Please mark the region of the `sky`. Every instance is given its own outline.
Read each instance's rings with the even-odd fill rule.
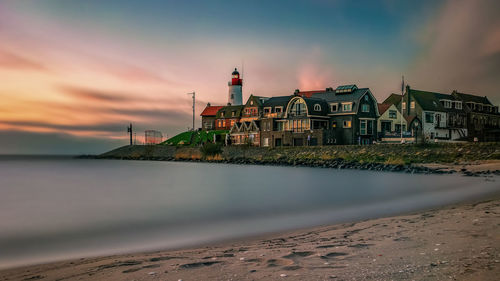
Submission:
[[[262,96],[291,95],[295,89],[314,90],[348,84],[369,87],[380,102],[391,93],[401,91],[401,75],[412,88],[448,93],[454,90],[488,97],[496,105],[500,105],[500,19],[497,14],[500,9],[500,1],[493,0],[405,1],[390,0],[370,1],[316,0],[234,1],[191,1],[145,0],[141,1],[61,0],[0,0],[0,154],[97,154],[128,143],[127,124],[134,123],[138,142],[142,141],[144,130],[155,129],[170,137],[190,127],[192,120],[192,98],[186,93],[196,91],[196,123],[200,126],[199,115],[207,103],[224,105],[227,101],[227,85],[232,71],[236,66],[244,76],[243,100],[251,94]]]

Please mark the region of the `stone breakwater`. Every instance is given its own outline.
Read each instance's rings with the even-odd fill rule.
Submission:
[[[487,160],[494,161],[500,159],[500,143],[486,143],[484,144],[443,144],[421,145],[387,145],[353,146],[294,147],[276,148],[275,149],[258,147],[224,147],[219,155],[211,156],[204,156],[198,147],[152,146],[125,146],[97,156],[90,156],[90,158],[132,160],[177,161],[186,161],[239,164],[293,166],[328,168],[337,169],[351,169],[433,174],[443,174],[460,173],[466,176],[495,175],[500,175],[500,169],[488,169],[477,171],[468,170],[466,164]],[[426,167],[424,163],[446,163],[443,167],[436,168]]]

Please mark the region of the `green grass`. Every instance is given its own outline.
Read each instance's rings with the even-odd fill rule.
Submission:
[[[203,143],[209,142],[213,141],[215,135],[221,135],[222,140],[224,136],[229,131],[223,130],[214,130],[212,131],[199,131],[193,132],[189,131],[181,133],[163,142],[162,145],[184,145],[197,146]],[[193,134],[194,134],[193,141],[194,142],[190,143]]]

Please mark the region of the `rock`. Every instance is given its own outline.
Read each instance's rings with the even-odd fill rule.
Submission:
[[[285,274],[280,274],[280,277],[287,277],[287,275]]]

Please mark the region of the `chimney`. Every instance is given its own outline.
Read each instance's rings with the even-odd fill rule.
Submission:
[[[207,104],[207,107],[210,107],[211,105],[209,101]]]
[[[295,89],[294,94],[294,95],[298,95],[300,91],[299,89]]]
[[[227,106],[231,106],[231,103],[227,103]]]

